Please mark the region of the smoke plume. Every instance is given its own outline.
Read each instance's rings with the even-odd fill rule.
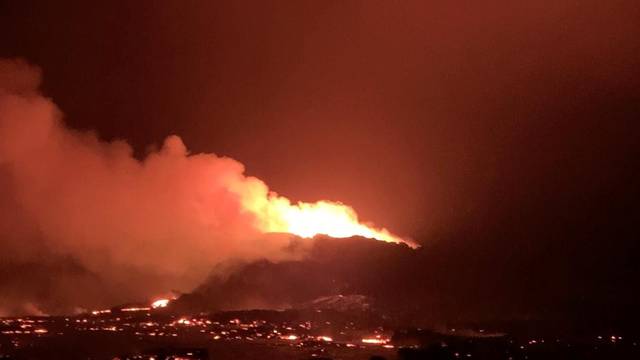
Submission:
[[[136,159],[130,146],[124,141],[103,142],[94,133],[77,131],[64,127],[60,111],[53,102],[39,92],[40,70],[20,60],[0,60],[0,284],[5,292],[0,299],[0,314],[69,312],[75,307],[82,308],[111,305],[116,302],[143,299],[174,289],[186,291],[197,285],[215,265],[226,261],[265,258],[276,260],[299,255],[288,245],[291,236],[263,235],[254,214],[243,210],[244,193],[263,200],[275,197],[261,180],[245,176],[243,165],[235,160],[210,154],[190,154],[179,136],[168,136],[159,151],[148,154],[142,161]]]

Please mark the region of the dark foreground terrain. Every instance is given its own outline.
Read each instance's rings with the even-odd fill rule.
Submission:
[[[146,308],[126,308],[114,310],[106,310],[73,317],[45,317],[5,318],[0,321],[0,359],[276,359],[524,359],[640,359],[640,340],[625,334],[604,333],[591,336],[567,337],[535,335],[531,332],[514,330],[508,333],[482,329],[476,326],[432,330],[401,327],[384,317],[370,311],[298,310],[276,311],[267,310],[224,312],[208,315],[182,316]]]

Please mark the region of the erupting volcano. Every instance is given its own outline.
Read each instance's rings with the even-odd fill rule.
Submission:
[[[336,238],[345,238],[355,236],[360,236],[393,243],[404,243],[415,249],[415,244],[409,240],[401,238],[391,233],[385,228],[378,228],[360,222],[354,209],[339,202],[323,201],[312,203],[300,202],[296,204],[291,204],[290,200],[271,192],[267,197],[261,196],[254,196],[250,193],[239,193],[243,207],[257,217],[259,229],[264,232],[281,232],[290,233],[307,239],[319,235],[326,235]]]
[[[129,359],[312,359],[463,360],[640,359],[640,248],[638,238],[640,215],[640,1],[499,1],[495,2],[417,1],[0,1],[0,359]]]
[[[101,284],[85,279],[97,288],[79,303],[92,308],[151,296],[173,289],[189,290],[198,285],[215,266],[227,262],[265,260],[277,261],[303,257],[310,246],[289,246],[295,238],[265,235],[272,233],[286,233],[305,238],[323,235],[339,238],[358,236],[416,247],[413,243],[381,228],[360,221],[354,209],[339,202],[321,200],[314,203],[294,202],[274,192],[261,179],[246,175],[244,165],[233,159],[210,153],[191,153],[178,135],[167,136],[159,150],[138,158],[129,144],[121,140],[104,141],[94,133],[74,130],[66,126],[56,105],[39,92],[40,70],[20,60],[0,60],[0,137],[0,186],[0,234],[10,240],[0,243],[0,251],[21,262],[40,263],[42,258],[48,259],[42,267],[57,266],[56,262],[71,262],[77,269],[68,276],[97,276]],[[13,309],[14,305],[41,301],[18,292],[16,299],[0,306]],[[57,304],[77,302],[72,290],[69,297],[51,301]],[[55,281],[67,281],[64,275],[49,277]],[[28,248],[22,247],[24,237],[32,239]]]

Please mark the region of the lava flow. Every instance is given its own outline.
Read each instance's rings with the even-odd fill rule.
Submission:
[[[258,229],[266,233],[280,232],[289,233],[305,238],[311,238],[317,235],[326,235],[336,238],[343,238],[355,236],[360,236],[387,242],[398,243],[403,243],[413,248],[418,246],[410,240],[402,238],[393,234],[385,228],[378,228],[368,224],[360,222],[357,214],[353,208],[342,203],[323,200],[313,203],[299,202],[293,205],[290,200],[273,192],[264,193],[266,186],[262,181],[251,177],[247,179],[250,184],[241,191],[236,191],[240,196],[242,205],[245,210],[256,216]],[[253,186],[258,185],[259,191],[246,191]]]

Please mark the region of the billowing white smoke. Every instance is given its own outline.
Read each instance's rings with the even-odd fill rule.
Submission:
[[[0,314],[28,311],[68,311],[70,305],[87,307],[102,306],[132,299],[142,299],[173,289],[188,290],[198,284],[214,266],[228,260],[247,260],[263,257],[277,259],[296,255],[286,246],[286,239],[265,238],[256,228],[255,216],[242,210],[238,192],[239,187],[266,198],[269,190],[260,180],[243,175],[243,165],[232,159],[209,154],[190,154],[178,136],[168,136],[160,150],[139,161],[133,157],[131,147],[124,141],[103,142],[93,133],[75,131],[65,127],[54,103],[39,93],[40,70],[18,60],[0,60],[0,287],[5,294],[0,299]]]

